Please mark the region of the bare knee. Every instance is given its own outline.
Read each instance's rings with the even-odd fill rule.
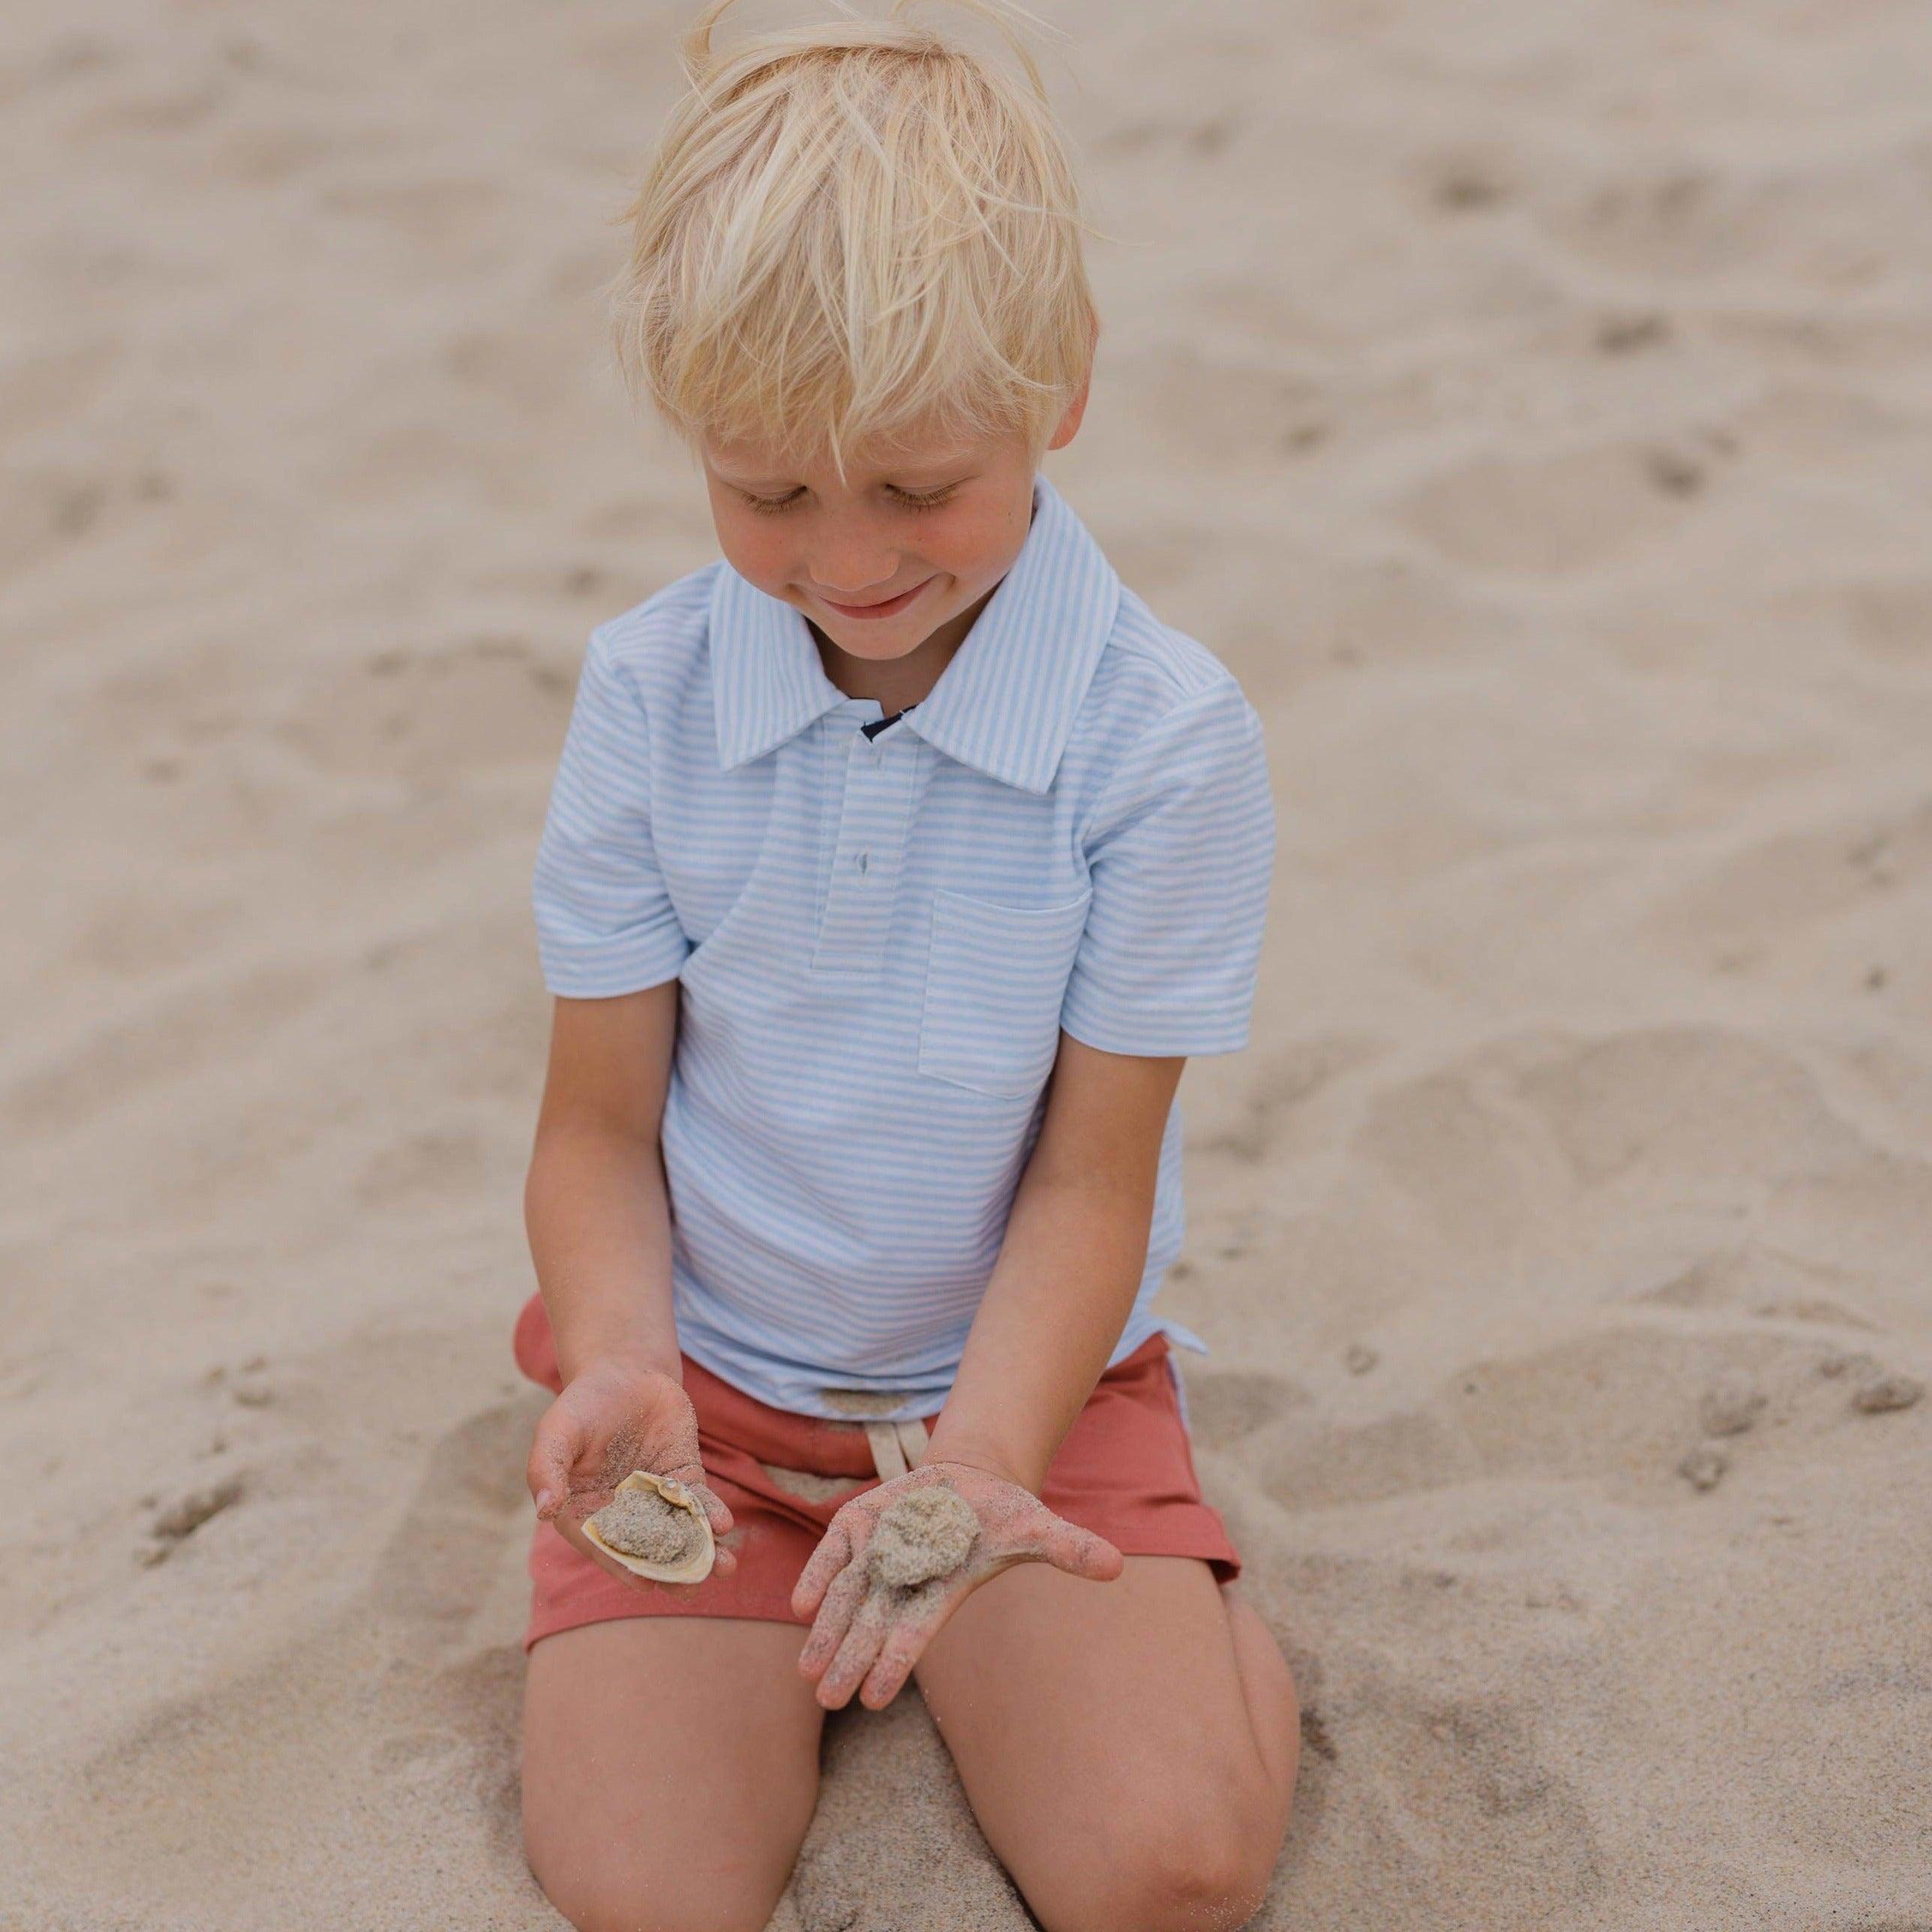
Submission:
[[[1227,1808],[1121,1821],[1106,1844],[1069,1863],[1028,1893],[1028,1904],[1048,1932],[1234,1932],[1248,1922],[1260,1908],[1279,1846],[1274,1834],[1261,1826],[1244,1828],[1242,1807],[1231,1815]]]
[[[622,1850],[543,1843],[526,1831],[525,1852],[532,1874],[552,1904],[578,1932],[764,1932],[783,1889],[784,1874],[758,1874],[740,1869],[668,1871],[658,1866],[640,1865]]]

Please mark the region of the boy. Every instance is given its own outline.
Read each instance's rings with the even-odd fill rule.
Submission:
[[[1259,724],[1231,675],[1128,593],[1037,465],[1079,427],[1096,333],[1070,169],[1030,62],[1025,85],[896,14],[713,49],[718,0],[686,44],[691,80],[638,198],[618,314],[623,364],[700,455],[724,561],[675,584],[593,634],[537,861],[535,904],[554,1033],[526,1203],[540,1292],[518,1322],[518,1360],[558,1395],[537,1428],[528,1474],[538,1509],[524,1772],[526,1850],[549,1896],[583,1932],[756,1932],[781,1894],[814,1806],[822,1717],[855,1695],[879,1707],[915,1674],[988,1839],[1048,1932],[1236,1927],[1256,1909],[1284,1834],[1295,1767],[1295,1696],[1280,1649],[1231,1585],[1239,1559],[1197,1486],[1163,1325],[1148,1307],[1182,1234],[1178,1084],[1186,1056],[1244,1044],[1274,836]],[[639,1467],[687,1484],[722,1539],[712,1576],[688,1588],[642,1583],[605,1558],[580,1526]],[[960,1567],[915,1590],[869,1588],[868,1546],[888,1505],[937,1489],[970,1509]]]

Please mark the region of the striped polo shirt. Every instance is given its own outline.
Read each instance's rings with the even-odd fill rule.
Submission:
[[[1106,1052],[1158,1056],[1228,1053],[1246,1044],[1275,838],[1260,721],[1231,673],[1202,645],[1161,624],[1120,580],[1063,497],[1042,477],[1024,547],[928,694],[874,735],[884,708],[832,684],[804,616],[718,562],[679,580],[592,634],[535,867],[533,902],[544,982],[560,997],[611,998],[678,978],[682,1014],[661,1130],[672,1213],[675,1312],[682,1347],[698,1362],[757,1399],[796,1413],[836,1415],[827,1390],[898,1395],[901,1418],[934,1413],[952,1383],[1040,1125],[1061,1031]],[[1184,1236],[1179,1102],[1166,1122],[1144,1279],[1111,1359],[1118,1361],[1160,1329],[1198,1347],[1150,1306]]]

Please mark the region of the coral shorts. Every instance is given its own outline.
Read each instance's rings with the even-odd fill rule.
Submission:
[[[695,1411],[706,1474],[736,1519],[729,1541],[739,1558],[736,1572],[678,1592],[634,1586],[616,1579],[574,1549],[549,1524],[537,1524],[528,1562],[534,1592],[525,1648],[560,1630],[636,1616],[698,1616],[796,1622],[788,1600],[797,1577],[841,1505],[880,1480],[864,1426],[794,1414],[760,1403],[685,1357],[682,1384]],[[1067,1520],[1104,1536],[1127,1556],[1178,1556],[1204,1560],[1224,1582],[1238,1574],[1240,1562],[1217,1513],[1202,1501],[1164,1337],[1156,1336],[1103,1375],[1055,1456],[1040,1493],[1046,1504]],[[540,1298],[532,1297],[515,1324],[514,1356],[526,1376],[554,1391],[561,1388],[554,1340]]]

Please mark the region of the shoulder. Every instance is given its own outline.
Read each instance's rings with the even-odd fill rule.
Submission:
[[[1210,694],[1240,696],[1240,684],[1224,663],[1202,643],[1162,622],[1136,593],[1124,588],[1116,619],[1099,670],[1159,710],[1196,700]]]
[[[1070,748],[1073,769],[1088,790],[1104,788],[1126,768],[1154,763],[1171,768],[1184,764],[1198,773],[1216,763],[1251,755],[1261,741],[1261,720],[1234,675],[1204,644],[1160,621],[1137,595],[1124,589],[1114,622],[1083,700]]]
[[[585,675],[617,679],[631,687],[640,700],[647,700],[652,691],[676,688],[707,670],[710,613],[717,577],[726,566],[718,561],[671,582],[638,605],[597,626],[590,634]]]

